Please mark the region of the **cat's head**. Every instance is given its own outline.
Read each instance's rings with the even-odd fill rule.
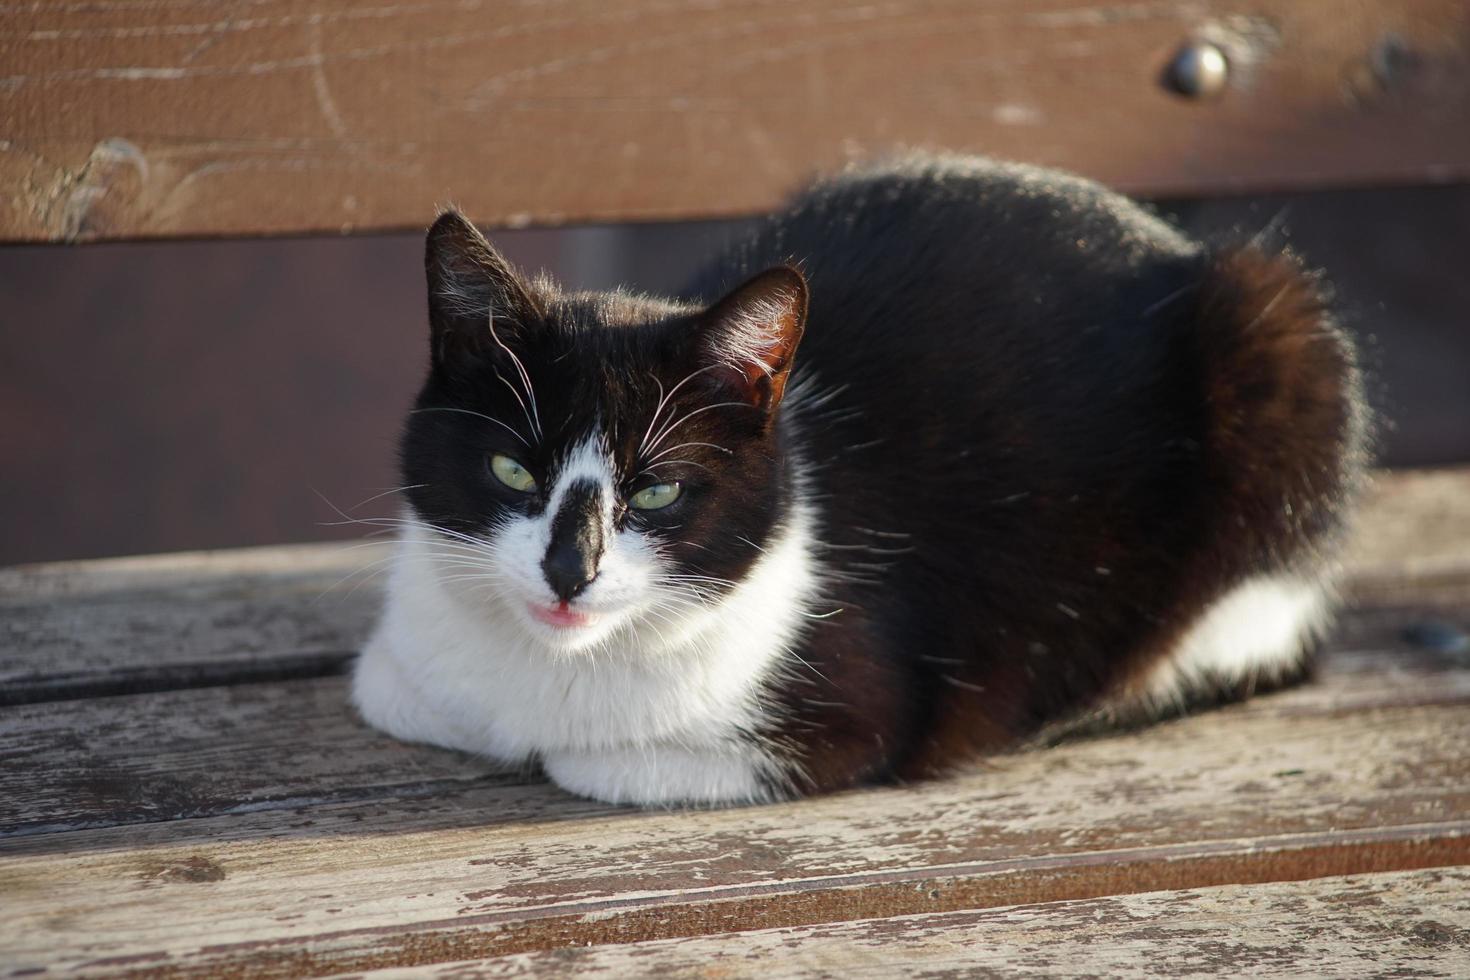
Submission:
[[[622,293],[566,294],[544,279],[524,279],[464,218],[450,211],[431,227],[426,246],[431,348],[430,372],[405,428],[401,456],[406,494],[418,520],[431,528],[432,569],[461,598],[557,651],[592,650],[624,640],[657,647],[687,641],[714,603],[747,573],[783,516],[790,489],[776,420],[803,326],[808,291],[800,273],[786,266],[766,271],[706,309]]]

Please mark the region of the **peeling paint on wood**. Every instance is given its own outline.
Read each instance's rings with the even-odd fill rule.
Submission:
[[[1366,975],[1460,978],[1470,973],[1470,870],[1443,869],[1325,879],[1304,883],[1272,883],[1014,906],[993,910],[909,916],[677,940],[563,949],[407,971],[389,969],[367,973],[368,980],[412,975],[423,979],[657,976],[661,978],[796,978],[847,977],[1102,976],[1122,978],[1247,975],[1257,978]]]
[[[1261,931],[1221,948],[1209,932],[1231,908],[1276,909],[1280,923],[1368,937],[1388,916],[1403,927],[1342,968],[1453,975],[1463,948],[1463,873],[1410,873],[1470,862],[1470,657],[1409,639],[1422,618],[1470,628],[1470,472],[1385,476],[1347,562],[1359,606],[1345,618],[1311,684],[1150,728],[990,759],[946,780],[724,812],[640,811],[571,799],[529,771],[512,772],[454,752],[400,744],[368,730],[350,714],[343,677],[246,683],[275,660],[312,661],[315,629],[358,630],[365,609],[325,622],[299,616],[305,594],[358,560],[339,546],[65,564],[0,571],[0,609],[44,618],[5,653],[10,678],[71,673],[95,683],[145,668],[155,647],[166,664],[215,664],[215,686],[53,700],[0,709],[0,958],[9,968],[143,976],[294,976],[442,964],[450,975],[532,976],[567,968],[739,972],[750,950],[792,976],[883,969],[862,951],[890,947],[936,971],[987,967],[966,943],[1033,958],[1081,942],[1076,961],[1113,974],[1117,951],[1188,942],[1199,966],[1237,961],[1260,973],[1320,951],[1315,932],[1285,934],[1274,953]],[[232,627],[230,616],[255,606],[284,617],[279,629],[249,617]],[[726,959],[705,957],[700,937],[717,937]],[[134,642],[121,624],[129,608],[141,616]]]
[[[303,744],[304,770],[317,775],[319,797],[269,811],[238,806],[212,817],[21,838],[0,844],[7,892],[27,896],[0,926],[0,945],[9,959],[71,967],[109,953],[165,954],[176,971],[200,975],[237,967],[286,975],[637,939],[1155,890],[1470,862],[1470,762],[1461,750],[1470,734],[1470,711],[1462,704],[1322,714],[1226,709],[1133,734],[1005,757],[950,780],[746,810],[652,813],[578,803],[550,787],[442,782],[424,799],[400,799],[369,764],[374,744],[328,746],[341,771],[328,771]],[[184,786],[229,799],[231,782],[248,792],[255,778],[247,749],[260,736],[241,726],[239,761],[203,752],[212,780],[182,775]],[[185,867],[204,860],[226,872],[206,895],[165,886],[152,869]],[[145,754],[160,761],[191,757],[188,744]],[[420,766],[451,753],[415,749]],[[360,804],[344,794],[355,785],[368,795]],[[195,816],[187,800],[175,816]]]

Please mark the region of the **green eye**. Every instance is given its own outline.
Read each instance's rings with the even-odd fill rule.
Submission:
[[[641,490],[631,496],[628,502],[631,507],[640,510],[657,510],[668,506],[678,499],[682,492],[682,486],[677,482],[653,484]]]
[[[536,481],[529,471],[514,459],[502,454],[496,454],[491,457],[490,468],[494,476],[504,485],[519,492],[528,493],[536,489]]]

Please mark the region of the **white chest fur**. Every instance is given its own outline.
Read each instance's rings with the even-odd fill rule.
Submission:
[[[770,754],[749,734],[763,727],[763,683],[788,662],[787,653],[801,632],[816,585],[809,516],[799,508],[772,540],[745,578],[717,604],[691,607],[671,629],[667,619],[635,620],[593,650],[570,652],[551,650],[524,632],[491,595],[459,589],[460,570],[435,560],[435,532],[410,520],[390,573],[383,616],[357,663],[353,699],[368,722],[400,738],[456,748],[512,762],[538,757],[554,780],[572,791],[615,802],[715,802],[767,797],[781,777]]]

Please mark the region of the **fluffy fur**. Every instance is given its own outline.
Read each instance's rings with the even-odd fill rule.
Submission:
[[[427,238],[432,366],[402,439],[407,504],[382,621],[357,666],[353,697],[368,721],[400,737],[541,764],[568,790],[620,803],[719,803],[769,799],[869,782],[926,777],[1074,720],[1129,711],[1152,714],[1282,683],[1303,671],[1312,638],[1330,619],[1331,558],[1364,468],[1366,426],[1352,344],[1330,317],[1321,285],[1288,256],[1194,242],[1125,199],[1068,175],[968,158],[914,158],[821,181],[705,271],[679,301],[614,293],[573,295],[519,275],[457,214],[442,216]],[[519,490],[494,475],[488,461],[500,457],[521,468]]]

